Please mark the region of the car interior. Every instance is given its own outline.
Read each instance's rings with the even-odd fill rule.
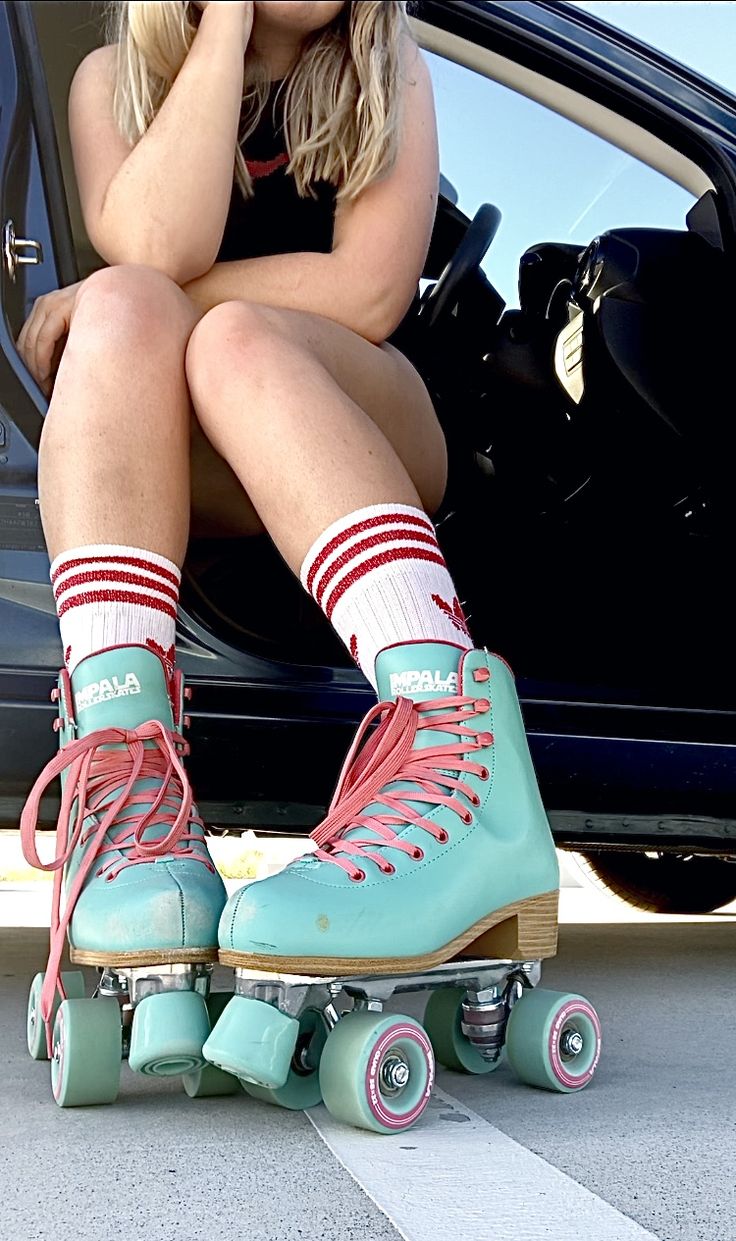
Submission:
[[[576,687],[581,700],[718,707],[733,702],[736,661],[722,659],[731,631],[726,604],[733,436],[723,396],[728,354],[725,341],[729,259],[720,227],[715,184],[690,158],[620,115],[508,59],[413,18],[414,33],[424,48],[505,85],[566,116],[685,187],[697,201],[679,230],[625,227],[591,238],[586,248],[547,236],[518,256],[519,307],[510,309],[480,266],[491,246],[506,205],[493,199],[493,172],[489,170],[486,201],[471,220],[457,208],[453,187],[443,179],[421,296],[400,329],[402,345],[426,381],[448,440],[451,465],[448,489],[434,521],[476,643],[501,651],[533,685]],[[192,539],[187,557],[182,599],[189,616],[232,646],[305,665],[352,666],[350,656],[265,535],[247,539]],[[76,191],[66,123],[66,100],[72,75],[81,58],[102,40],[94,5],[68,0],[32,4],[51,97],[81,277],[103,265],[86,236]],[[257,577],[267,588],[252,593],[231,585]],[[697,683],[686,671],[695,654],[701,666]]]

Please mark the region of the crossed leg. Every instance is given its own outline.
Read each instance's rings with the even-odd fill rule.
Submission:
[[[195,326],[186,349],[186,375],[197,421],[207,439],[195,438],[193,453],[195,513],[212,513],[218,525],[252,534],[254,512],[295,573],[312,542],[328,525],[349,512],[371,504],[398,503],[422,508],[431,516],[438,508],[446,487],[447,461],[444,437],[423,381],[405,357],[389,344],[375,346],[343,326],[321,316],[244,302],[226,302],[212,309]],[[237,508],[243,488],[253,509]]]

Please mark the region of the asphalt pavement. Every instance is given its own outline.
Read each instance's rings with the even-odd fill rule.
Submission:
[[[557,1095],[523,1086],[505,1065],[485,1078],[440,1072],[433,1104],[417,1127],[386,1138],[336,1125],[321,1107],[308,1114],[282,1111],[243,1096],[190,1101],[177,1081],[151,1081],[124,1069],[119,1101],[108,1107],[61,1110],[51,1100],[48,1065],[31,1061],[24,1046],[27,983],[45,963],[46,941],[44,892],[0,889],[0,1038],[5,1066],[0,1101],[0,1238],[16,1241],[103,1241],[255,1238],[259,1241],[374,1241],[402,1237],[412,1241],[473,1237],[475,1241],[556,1241],[576,1235],[595,1241],[732,1241],[736,1236],[736,1005],[735,988],[736,905],[710,917],[673,919],[641,914],[592,888],[569,864],[561,902],[560,954],[544,966],[542,986],[581,993],[595,1004],[603,1024],[603,1054],[594,1081],[578,1095]],[[420,1017],[425,998],[400,996],[393,1007]],[[229,973],[223,970],[215,986],[226,989]]]

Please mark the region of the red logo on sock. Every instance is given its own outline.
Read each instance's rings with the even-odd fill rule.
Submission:
[[[71,645],[68,645],[65,650],[64,657],[67,667],[69,666],[71,658],[72,649]]]
[[[453,625],[470,637],[468,625],[458,598],[454,595],[452,605],[443,600],[438,594],[432,594],[431,597],[440,610],[444,613]]]
[[[358,649],[357,636],[353,633],[350,638],[349,647],[351,656],[359,667],[361,666],[358,654]]]

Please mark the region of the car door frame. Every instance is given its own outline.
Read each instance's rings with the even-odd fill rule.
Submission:
[[[458,0],[423,0],[410,7],[414,16],[422,22],[472,42],[577,92],[646,130],[702,168],[718,192],[722,226],[736,241],[736,98],[724,88],[585,11],[559,0]]]
[[[0,63],[4,67],[0,79],[0,199],[3,228],[6,223],[8,166],[14,142],[23,141],[23,127],[31,128],[36,145],[52,253],[44,255],[44,261],[53,265],[54,273],[48,287],[63,287],[78,280],[78,271],[54,122],[32,12],[28,0],[0,6]],[[12,390],[12,409],[4,408],[4,415],[37,450],[47,406],[47,402],[19,355],[5,315],[0,293],[0,352],[3,371],[2,386],[3,395]],[[0,277],[4,288],[10,277],[4,256]]]

